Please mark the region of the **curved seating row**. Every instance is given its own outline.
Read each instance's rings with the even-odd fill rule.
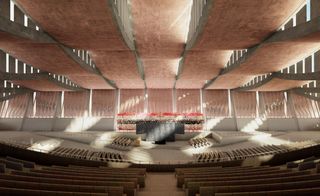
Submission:
[[[200,153],[198,154],[194,154],[194,156],[197,162],[217,162],[235,160],[241,160],[246,158],[259,156],[272,155],[291,151],[307,147],[314,145],[315,145],[315,143],[310,141],[304,141],[302,142],[297,142],[289,144],[277,145],[267,145],[255,147],[246,148],[230,150],[228,151],[223,151],[213,150],[209,152]]]
[[[145,187],[145,182],[146,170],[142,168],[122,168],[94,167],[76,166],[72,165],[66,166],[42,166],[36,165],[32,168],[23,167],[19,170],[11,169],[9,162],[4,162],[0,164],[5,169],[0,174],[0,195],[80,195],[104,195],[121,196],[125,195],[130,196],[135,196],[140,187]],[[1,160],[15,160],[11,161],[21,165],[24,163],[29,164],[32,162],[25,162],[25,161],[9,157],[1,158]]]
[[[112,142],[111,147],[116,148],[114,149],[125,150],[129,150],[131,145],[132,145],[133,141],[131,138],[126,137],[122,136],[119,136],[115,138]]]
[[[57,147],[57,148],[49,152],[49,154],[53,154],[55,155],[68,157],[82,159],[88,160],[103,161],[123,162],[124,162],[124,155],[118,153],[103,151],[92,151],[87,149],[71,148],[61,147]]]
[[[285,152],[289,151],[289,150],[286,146],[278,145],[280,146],[274,145],[267,145],[263,146],[255,147],[250,148],[236,149],[228,151],[223,151],[213,150],[213,151],[196,154],[195,157],[198,162],[217,162],[221,161],[238,160],[244,159],[250,157],[267,155]]]
[[[54,149],[50,151],[45,151],[45,153],[65,157],[80,159],[107,162],[127,162],[124,155],[120,153],[103,151],[94,151],[87,149],[74,148],[64,147],[59,146]],[[30,150],[31,144],[28,144],[23,142],[19,142],[11,140],[4,140],[0,142],[3,144],[14,147]],[[44,151],[35,149],[35,151],[42,152]]]
[[[189,140],[189,144],[195,148],[204,147],[206,146],[210,146],[210,144],[206,138],[192,138]]]
[[[301,171],[289,168],[276,166],[272,167],[267,166],[249,167],[242,167],[228,167],[224,168],[220,167],[185,168],[181,169],[176,169],[177,186],[185,188],[186,195],[190,196],[201,195],[199,196],[226,195],[319,195],[320,191],[319,187],[320,183],[320,176],[319,169],[310,169]]]

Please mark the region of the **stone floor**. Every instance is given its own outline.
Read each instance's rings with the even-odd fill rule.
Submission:
[[[185,194],[183,190],[181,189],[176,187],[176,179],[174,175],[174,173],[147,173],[146,182],[146,184],[145,188],[139,190],[137,195],[140,196],[184,196]]]

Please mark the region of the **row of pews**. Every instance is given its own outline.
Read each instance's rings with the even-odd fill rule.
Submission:
[[[195,148],[206,147],[206,146],[210,146],[210,145],[209,141],[205,138],[192,138],[189,140],[189,144]]]
[[[210,167],[188,168],[177,168],[175,172],[177,180],[177,186],[184,189],[187,196],[193,196],[197,195],[204,196],[240,196],[245,195],[256,196],[305,195],[320,195],[320,163],[313,161],[314,164],[306,164],[310,167],[287,168],[286,166],[260,166],[254,167],[250,166],[224,167]]]
[[[195,154],[194,153],[194,158],[195,158],[197,162],[217,162],[226,161],[237,160],[241,160],[252,157],[271,155],[287,152],[304,148],[314,145],[316,145],[317,144],[311,141],[303,141],[301,142],[296,142],[288,144],[276,145],[265,145],[256,147],[252,147],[235,149],[227,151],[212,150],[212,151]]]
[[[120,168],[98,167],[90,167],[70,165],[68,166],[41,166],[34,163],[10,157],[2,157],[0,160],[0,195],[19,195],[23,196],[28,195],[39,195],[58,196],[62,195],[83,196],[98,196],[102,195],[117,196],[133,196],[137,195],[137,191],[145,186],[146,170],[142,168]]]
[[[121,153],[116,152],[100,151],[95,151],[87,149],[76,148],[64,147],[59,146],[49,151],[45,151],[37,149],[32,148],[31,145],[23,142],[18,142],[11,140],[2,140],[4,141],[0,141],[0,143],[5,145],[10,146],[17,148],[26,149],[41,152],[58,156],[72,158],[85,160],[89,160],[105,162],[127,162],[125,155]]]
[[[112,142],[111,147],[119,150],[130,150],[131,144],[132,146],[133,141],[132,139],[124,136],[119,136],[115,138]]]
[[[124,157],[126,157],[122,154],[114,152],[100,151],[94,151],[86,149],[72,148],[60,147],[58,147],[48,153],[50,154],[67,157],[81,159],[99,161],[124,162]]]

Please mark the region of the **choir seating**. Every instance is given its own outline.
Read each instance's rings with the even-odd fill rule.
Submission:
[[[37,165],[33,163],[33,167],[30,167],[32,162],[27,161],[11,157],[2,157],[0,165],[0,195],[77,195],[81,196],[90,195],[100,195],[121,196],[125,195],[129,196],[133,196],[137,195],[137,191],[145,185],[146,170],[142,168],[120,168],[98,167],[91,167],[71,165],[67,166],[45,166]],[[18,168],[12,167],[13,162],[21,166]]]
[[[131,144],[132,146],[133,141],[132,139],[124,136],[118,136],[120,137],[116,137],[112,142],[111,147],[112,147],[119,150],[130,150]]]
[[[204,147],[206,146],[210,146],[210,144],[206,138],[192,138],[189,140],[189,144],[195,148]]]

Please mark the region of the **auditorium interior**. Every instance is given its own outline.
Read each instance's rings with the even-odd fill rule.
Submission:
[[[174,196],[251,196],[320,195],[320,0],[53,0],[0,0],[0,195],[7,196]]]

